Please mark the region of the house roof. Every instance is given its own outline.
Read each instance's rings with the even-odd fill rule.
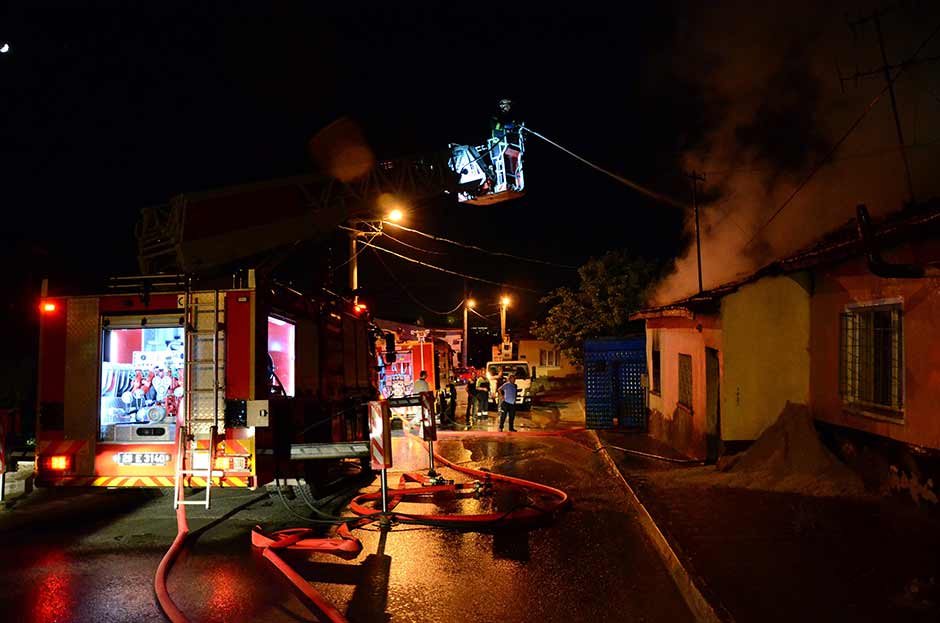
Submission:
[[[817,242],[783,258],[778,259],[743,277],[697,294],[659,306],[642,309],[630,316],[630,320],[642,320],[652,318],[675,317],[693,318],[695,313],[716,313],[721,298],[736,291],[742,286],[768,276],[786,274],[844,260],[850,257],[861,255],[864,251],[858,236],[856,220],[852,219],[841,226],[827,233]],[[935,235],[940,231],[940,199],[911,206],[891,214],[875,227],[873,232],[875,239],[880,246],[891,246],[900,242]]]

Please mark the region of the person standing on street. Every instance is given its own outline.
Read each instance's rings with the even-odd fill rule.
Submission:
[[[498,391],[502,399],[500,406],[499,431],[503,431],[506,418],[508,415],[509,432],[515,432],[514,423],[516,408],[517,388],[515,375],[510,374],[507,381],[501,385]]]
[[[477,414],[478,418],[483,419],[488,418],[488,409],[490,382],[486,375],[485,370],[481,370],[478,378],[476,382]]]
[[[466,386],[467,397],[466,418],[465,422],[466,430],[471,428],[473,419],[476,417],[477,409],[475,379],[468,379]]]
[[[448,426],[456,429],[457,425],[456,420],[456,406],[457,400],[456,379],[451,378],[445,390],[445,398],[446,406],[445,410],[446,418],[448,421]]]
[[[423,370],[420,373],[418,380],[414,382],[413,391],[413,395],[417,395],[423,392],[430,391],[430,387],[427,381],[427,372]]]

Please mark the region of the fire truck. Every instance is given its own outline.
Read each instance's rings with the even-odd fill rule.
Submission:
[[[39,381],[39,431],[37,443],[37,485],[146,486],[214,486],[254,487],[291,474],[292,449],[319,446],[323,451],[339,442],[363,441],[368,436],[364,404],[375,397],[374,338],[365,314],[337,296],[313,297],[277,282],[260,287],[253,270],[225,289],[205,289],[171,278],[114,280],[108,293],[59,297],[47,290],[42,300]],[[366,455],[365,448],[353,449],[351,456]]]
[[[256,488],[276,478],[304,474],[312,488],[325,479],[325,465],[331,460],[368,457],[367,403],[379,396],[375,343],[380,334],[361,303],[330,291],[330,243],[341,225],[372,211],[380,195],[389,192],[418,199],[450,191],[462,201],[488,203],[513,198],[522,192],[521,145],[511,148],[513,178],[507,183],[504,167],[486,167],[492,174],[469,176],[467,150],[458,146],[430,156],[381,162],[349,182],[318,174],[200,193],[187,193],[141,212],[136,233],[141,276],[111,279],[96,289],[76,292],[44,282],[40,311],[36,484],[42,486],[175,487],[177,503],[183,487],[202,487],[204,499],[182,502],[208,505],[212,486]]]

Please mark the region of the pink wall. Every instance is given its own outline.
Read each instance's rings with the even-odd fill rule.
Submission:
[[[661,355],[661,375],[662,389],[658,397],[651,397],[650,434],[692,457],[704,458],[706,454],[706,376],[705,353],[706,346],[721,351],[721,332],[717,318],[709,316],[698,316],[694,319],[678,318],[647,319],[647,361],[651,363],[653,346],[658,342]],[[692,411],[679,404],[679,368],[678,357],[679,353],[692,355]],[[652,380],[652,368],[650,364],[649,375]]]
[[[882,279],[871,274],[862,258],[843,263],[836,268],[817,271],[815,291],[811,304],[811,367],[810,388],[812,407],[816,418],[834,424],[854,428],[907,443],[940,449],[940,418],[937,413],[940,402],[940,279]],[[904,419],[895,421],[851,413],[844,409],[839,393],[839,316],[848,304],[900,298],[903,311],[904,361]],[[937,258],[936,250],[923,246],[914,252],[898,253],[891,261],[910,261],[916,256]]]

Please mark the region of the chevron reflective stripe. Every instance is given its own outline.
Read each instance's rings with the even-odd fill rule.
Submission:
[[[84,486],[120,488],[143,487],[174,487],[174,478],[162,476],[138,476],[134,477],[118,476],[100,476],[98,477],[69,477],[42,481],[48,486]],[[253,477],[243,477],[227,476],[222,478],[214,477],[212,481],[213,486],[226,487],[248,488],[253,486]],[[195,487],[205,487],[205,479],[193,476],[186,480],[186,486]]]
[[[225,454],[251,454],[250,449],[246,445],[242,443],[242,440],[230,439],[225,439]]]
[[[40,441],[39,446],[39,454],[74,454],[80,452],[88,444],[88,440],[57,440],[53,441]]]

